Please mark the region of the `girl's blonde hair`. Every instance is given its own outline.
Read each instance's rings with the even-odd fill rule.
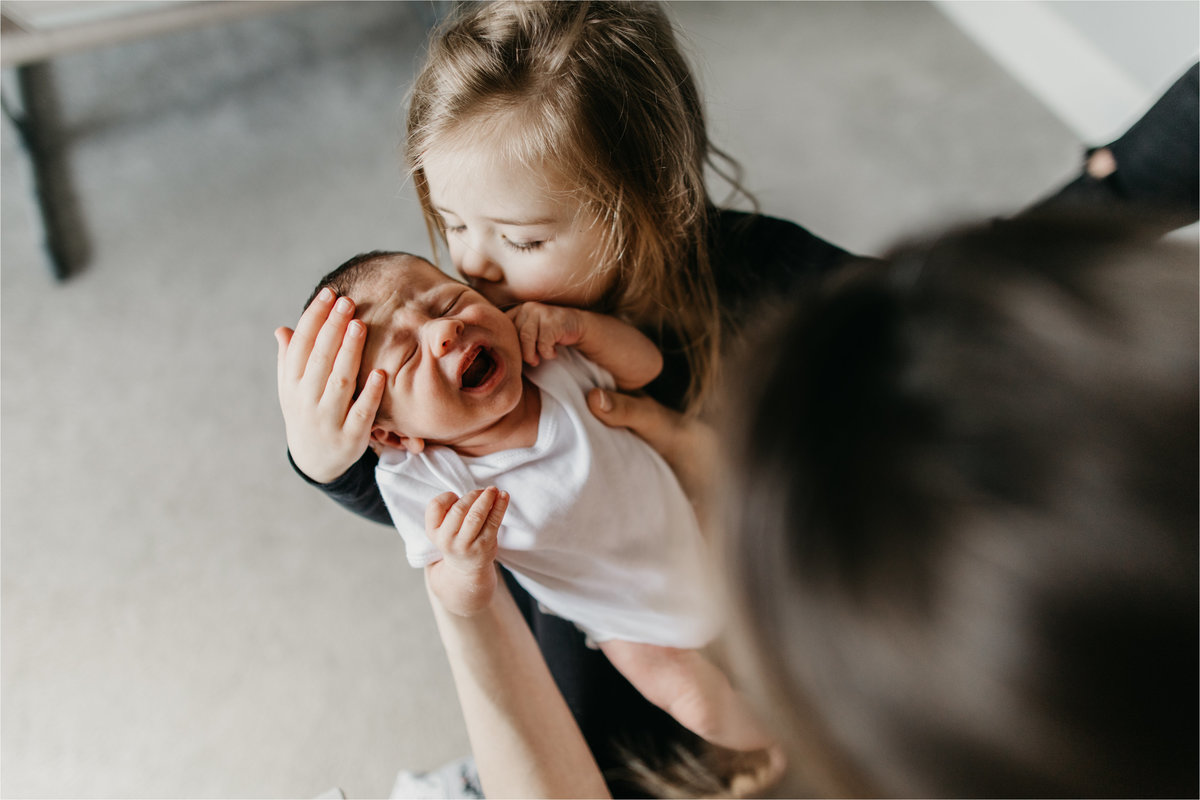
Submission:
[[[667,16],[657,4],[637,2],[550,2],[478,3],[461,7],[433,36],[426,63],[414,85],[409,106],[405,152],[434,246],[445,237],[441,218],[432,207],[421,159],[433,146],[465,142],[467,136],[493,135],[501,158],[511,158],[533,170],[557,176],[603,232],[596,277],[612,278],[611,289],[594,310],[619,316],[685,353],[691,374],[685,405],[697,410],[716,380],[720,342],[720,313],[707,245],[709,202],[705,184],[705,165],[710,165],[737,189],[737,165],[709,143],[701,98]],[[717,157],[733,168],[732,176],[715,165]]]

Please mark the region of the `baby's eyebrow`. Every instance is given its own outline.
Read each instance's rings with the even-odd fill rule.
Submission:
[[[391,298],[393,303],[392,314],[400,313],[406,309],[414,309],[425,312],[434,306],[448,283],[458,285],[458,282],[446,275],[446,280],[424,288],[412,289],[402,295],[400,290],[394,291]]]
[[[448,300],[450,295],[456,295],[461,291],[471,289],[468,285],[446,274],[444,280],[432,287],[418,298],[419,302],[424,306],[423,310],[441,312],[441,306]]]

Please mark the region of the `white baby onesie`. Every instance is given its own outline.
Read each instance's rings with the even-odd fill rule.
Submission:
[[[702,538],[693,509],[668,465],[649,445],[628,430],[609,428],[595,418],[586,406],[586,392],[593,387],[613,388],[612,376],[570,348],[559,348],[559,356],[525,372],[541,392],[541,411],[535,445],[467,458],[446,447],[430,446],[418,454],[392,448],[381,454],[376,476],[383,498],[404,539],[410,565],[421,568],[443,557],[424,532],[425,505],[447,489],[461,495],[491,485],[510,493],[511,501],[499,533],[499,561],[511,570],[519,582],[545,610],[575,623],[595,642],[616,639],[690,649],[701,647],[715,636],[717,623]]]

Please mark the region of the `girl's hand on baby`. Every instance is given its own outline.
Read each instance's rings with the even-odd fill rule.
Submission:
[[[480,490],[475,490],[460,498],[452,492],[446,492],[431,500],[426,509],[426,532],[433,544],[438,547],[448,565],[469,576],[491,569],[498,552],[498,531],[509,504],[509,494],[492,487]]]
[[[557,345],[569,346],[577,344],[583,336],[586,316],[580,309],[532,302],[526,302],[507,311],[518,331],[523,360],[531,366],[537,366],[542,359],[555,359]]]
[[[371,428],[384,390],[384,377],[381,371],[373,371],[356,401],[354,395],[359,367],[365,341],[365,327],[361,321],[353,320],[354,304],[347,298],[339,298],[330,290],[325,288],[302,314],[295,331],[283,326],[275,331],[278,347],[277,372],[279,399],[284,418],[289,452],[297,467],[312,480],[325,484],[339,477],[362,456],[368,445]]]

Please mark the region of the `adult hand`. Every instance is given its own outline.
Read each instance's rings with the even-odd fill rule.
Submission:
[[[608,426],[628,428],[652,446],[669,464],[702,517],[713,486],[719,458],[716,433],[710,426],[694,418],[688,418],[648,397],[638,397],[594,388],[587,397],[589,407],[593,414]]]
[[[377,370],[372,372],[358,398],[353,397],[366,335],[362,321],[352,320],[355,304],[348,298],[339,298],[330,290],[325,288],[303,313],[295,330],[283,326],[275,331],[278,346],[277,373],[279,399],[285,423],[288,447],[295,465],[311,479],[320,483],[328,483],[339,477],[363,455],[369,442],[371,429],[384,390],[384,372]]]

